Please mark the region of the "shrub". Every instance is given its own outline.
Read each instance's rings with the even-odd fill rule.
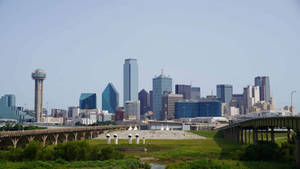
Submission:
[[[21,161],[22,159],[23,154],[21,153],[23,152],[22,149],[18,148],[10,147],[8,149],[8,154],[7,159],[11,161]]]
[[[39,142],[37,141],[31,141],[31,142],[27,144],[23,150],[23,154],[22,152],[23,159],[28,160],[33,160],[37,159],[37,155],[39,151],[41,151],[42,148]]]
[[[45,146],[47,147],[42,147],[38,153],[37,154],[37,158],[38,160],[47,161],[55,160],[56,159],[54,153],[54,148],[51,146]]]
[[[85,141],[73,141],[75,142],[71,142],[59,144],[54,148],[54,153],[56,158],[60,158],[69,161],[84,160],[88,160],[90,156],[91,148],[91,146]]]
[[[279,148],[277,144],[275,143],[259,143],[261,144],[257,144],[249,145],[244,151],[244,152],[241,157],[242,160],[258,161],[262,160],[267,161],[271,161],[278,160],[280,157]]]
[[[214,162],[210,160],[202,159],[203,160],[199,160],[190,162],[184,162],[177,164],[169,165],[168,164],[167,169],[199,169],[230,169],[230,167],[226,165],[222,164],[224,165],[217,164]]]
[[[113,147],[109,146],[107,147],[106,147],[101,150],[101,154],[100,158],[101,160],[116,159],[121,159],[125,156],[124,155],[120,153],[121,152],[115,150]]]

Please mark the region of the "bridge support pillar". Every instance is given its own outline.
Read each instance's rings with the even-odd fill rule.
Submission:
[[[297,168],[300,168],[300,132],[297,132],[296,135],[296,164]]]
[[[251,130],[249,130],[248,133],[248,144],[252,143],[251,142]]]
[[[72,134],[74,135],[74,141],[78,140],[77,139],[78,133],[76,132]]]
[[[29,136],[28,138],[28,142],[30,142],[34,140],[34,136]]]
[[[42,146],[44,147],[46,145],[46,141],[48,136],[47,135],[43,135],[45,136],[42,136]]]
[[[58,140],[59,134],[55,134],[54,137],[54,143],[52,144],[57,145],[58,144]]]
[[[69,134],[67,133],[64,134],[65,138],[65,142],[68,142],[68,138]]]
[[[271,128],[271,142],[274,143],[275,143],[274,130],[274,128]]]
[[[256,144],[257,144],[258,140],[258,131],[259,130],[255,129],[253,131],[253,143]]]
[[[18,138],[14,138],[11,140],[13,144],[14,149],[15,148],[17,148],[17,144],[19,140]]]
[[[243,128],[241,128],[240,131],[241,138],[239,139],[241,139],[240,142],[242,145],[244,142],[243,134],[244,136]]]
[[[245,134],[244,132],[245,138],[245,139],[244,143],[247,144],[247,131],[249,130],[245,129]]]
[[[291,142],[291,133],[290,128],[288,128],[287,135],[287,141],[290,142]]]
[[[268,143],[269,139],[269,128],[267,128],[266,131],[266,140]]]
[[[90,131],[90,139],[94,138],[93,137],[93,131]]]
[[[84,140],[85,138],[86,133],[84,131],[82,134],[81,140]]]
[[[241,138],[240,134],[241,132],[240,128],[235,128],[234,133],[235,136],[238,144],[240,143],[240,136]]]

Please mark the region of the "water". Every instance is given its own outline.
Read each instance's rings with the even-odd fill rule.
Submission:
[[[151,169],[164,169],[167,167],[164,165],[157,164],[151,163],[150,163],[151,167]]]

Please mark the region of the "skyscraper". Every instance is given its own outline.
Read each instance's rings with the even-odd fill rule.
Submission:
[[[126,117],[127,120],[135,120],[139,121],[140,119],[140,101],[126,101],[125,105]]]
[[[116,110],[119,106],[119,95],[117,91],[112,83],[109,83],[105,89],[102,94],[102,110],[106,110],[110,113],[112,113],[114,114]]]
[[[149,91],[150,99],[150,111],[153,111],[153,91],[151,90]]]
[[[123,83],[124,101],[124,106],[126,101],[137,101],[138,99],[138,67],[137,60],[135,59],[125,59],[125,62],[123,66]]]
[[[16,107],[16,99],[15,95],[9,94],[3,96],[2,95],[1,100],[3,103],[4,104],[8,107]]]
[[[191,98],[191,85],[177,84],[175,86],[175,93],[177,94],[181,94],[183,95],[183,99],[190,100]]]
[[[80,96],[79,105],[80,109],[97,109],[97,104],[96,93],[82,93]]]
[[[270,102],[272,101],[271,97],[270,88],[270,84],[269,77],[267,76],[257,76],[259,77],[255,77],[255,86],[259,86],[260,94],[260,100],[263,101]]]
[[[200,87],[192,87],[191,90],[191,99],[194,100],[200,100],[201,96],[201,92],[200,89],[201,91]]]
[[[170,120],[175,119],[175,102],[183,100],[183,95],[181,94],[173,94],[166,92],[165,92],[162,98],[162,106],[163,104],[162,111],[162,120],[166,120],[166,119]]]
[[[153,78],[153,108],[154,118],[158,119],[156,120],[161,120],[162,102],[162,97],[164,92],[172,92],[172,80],[171,78],[166,76],[163,73],[157,77]]]
[[[250,108],[260,101],[260,90],[259,86],[252,86],[250,85],[246,87],[245,86],[243,95],[244,97],[244,108],[245,106],[244,112],[245,114],[250,112]]]
[[[147,113],[150,109],[150,96],[148,92],[146,90],[142,89],[139,93],[140,109],[141,117],[143,117],[145,113]]]
[[[233,90],[232,85],[224,84],[219,84],[221,85],[217,85],[217,97],[222,103],[226,103],[227,107],[231,106],[230,105],[230,103],[232,99]]]
[[[34,70],[36,71],[32,73],[32,77],[34,81],[35,79],[35,104],[34,104],[36,116],[35,118],[36,122],[40,122],[42,117],[43,107],[43,81],[46,77],[46,73],[42,70],[41,69]]]

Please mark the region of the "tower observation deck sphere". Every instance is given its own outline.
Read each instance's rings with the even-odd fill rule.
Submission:
[[[44,80],[46,78],[46,74],[42,69],[39,69],[35,70],[32,74],[32,78],[35,80]]]

